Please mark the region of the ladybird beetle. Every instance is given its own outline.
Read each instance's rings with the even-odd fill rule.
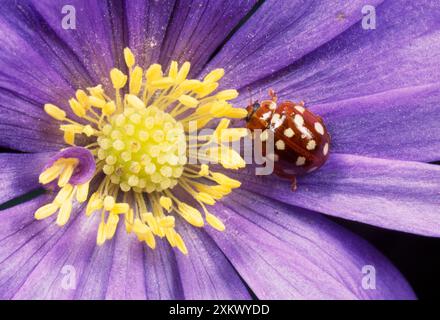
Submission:
[[[268,155],[262,154],[268,157],[272,155],[274,162],[274,171],[278,176],[292,180],[292,190],[296,190],[296,176],[309,173],[319,168],[327,161],[329,154],[330,136],[321,118],[304,107],[304,102],[295,103],[291,101],[284,101],[277,104],[277,95],[273,90],[269,90],[270,100],[267,100],[251,102],[247,107],[248,114],[246,118],[247,124],[247,128],[252,131],[259,129],[261,130],[260,139],[262,143],[262,150],[266,150],[266,141],[273,136],[274,142],[274,154]]]

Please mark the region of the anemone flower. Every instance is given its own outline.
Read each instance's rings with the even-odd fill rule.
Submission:
[[[9,207],[0,212],[0,298],[9,299],[251,299],[414,299],[414,292],[396,268],[373,247],[326,216],[333,216],[396,230],[435,237],[440,235],[440,168],[428,163],[440,160],[440,87],[440,13],[438,1],[261,1],[70,1],[67,9],[63,1],[7,1],[0,7],[0,119],[1,171],[0,201]],[[234,139],[242,139],[248,87],[255,93],[273,88],[283,100],[304,101],[309,111],[321,116],[332,137],[329,160],[322,168],[297,179],[297,191],[290,191],[290,182],[275,175],[258,176],[232,148],[219,157],[215,151],[223,144],[219,133],[235,119],[230,129]],[[187,164],[187,155],[210,142],[206,158],[217,160],[219,165]],[[211,135],[199,136],[195,144],[188,141],[190,119],[202,127],[215,129]],[[363,28],[364,6],[375,8],[375,28]],[[29,200],[10,202],[43,186],[46,191]],[[365,284],[366,270],[374,270],[375,280]]]

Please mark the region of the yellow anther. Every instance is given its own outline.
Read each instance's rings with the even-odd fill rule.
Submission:
[[[104,108],[106,104],[106,101],[103,99],[98,97],[92,96],[90,96],[89,99],[89,103],[93,106],[99,108]],[[112,100],[113,104],[115,103]]]
[[[192,91],[200,87],[202,83],[198,80],[191,79],[187,79],[180,83],[179,87],[176,89],[176,93],[182,94],[185,91]],[[177,96],[179,96],[178,94]]]
[[[136,66],[131,74],[130,78],[129,87],[129,92],[132,94],[137,95],[140,91],[142,84],[143,69],[138,66]]]
[[[176,61],[172,61],[170,65],[169,73],[169,77],[175,79],[177,78],[178,70],[178,63]]]
[[[39,182],[42,184],[46,184],[51,182],[55,180],[60,174],[63,169],[63,166],[60,164],[54,164],[41,173],[39,177]]]
[[[156,220],[151,212],[145,212],[140,214],[143,222],[147,223],[148,225],[155,234],[159,233],[158,232],[158,228],[159,228],[158,224]]]
[[[222,146],[220,147],[215,147],[207,149],[207,154],[212,160],[217,162],[221,164],[224,168],[229,169],[237,169],[245,167],[246,164],[243,158],[234,150],[226,146]]]
[[[212,214],[210,213],[206,213],[206,220],[210,226],[211,225],[214,228],[220,231],[224,231],[225,230],[225,226],[222,221]]]
[[[123,52],[124,54],[124,58],[127,66],[130,68],[135,64],[135,58],[132,52],[129,48],[125,48]]]
[[[110,72],[110,75],[113,86],[116,89],[120,89],[124,87],[127,81],[127,76],[118,69],[117,68],[113,68]]]
[[[99,194],[95,192],[90,198],[87,204],[86,211],[86,216],[90,216],[94,211],[99,210],[103,207],[103,202],[101,198],[99,198]]]
[[[72,205],[71,198],[70,198],[63,202],[63,203],[60,208],[59,212],[57,216],[56,223],[59,226],[64,226],[68,221],[70,217],[72,209]]]
[[[210,94],[215,91],[218,87],[219,84],[217,83],[208,83],[202,82],[202,83],[197,89],[193,90],[198,94],[199,98],[202,98]]]
[[[104,199],[103,204],[105,210],[108,211],[112,210],[115,204],[115,200],[114,197],[110,196],[106,196]]]
[[[110,214],[108,218],[107,222],[105,225],[104,231],[106,239],[108,240],[112,239],[116,231],[119,220],[119,216],[115,214]]]
[[[199,102],[198,100],[188,95],[181,95],[178,99],[180,103],[181,103],[186,106],[190,108],[193,108],[197,106]]]
[[[63,137],[65,142],[70,145],[75,145],[75,132],[73,131],[64,131]]]
[[[111,211],[113,214],[117,214],[128,213],[130,209],[129,204],[127,203],[116,203],[111,210]]]
[[[220,100],[230,100],[234,99],[238,97],[238,91],[234,89],[227,89],[229,90],[224,90],[219,92],[216,94],[216,98]]]
[[[245,109],[241,108],[229,108],[225,114],[224,115],[224,116],[235,119],[241,119],[246,117],[248,113]]]
[[[64,187],[69,181],[73,174],[75,168],[78,163],[78,161],[76,158],[75,161],[70,162],[65,164],[63,170],[60,175],[58,182],[58,186],[60,187]]]
[[[101,221],[100,226],[99,224],[97,235],[97,239],[96,241],[98,245],[103,245],[106,239],[105,228],[105,222],[103,221]]]
[[[136,218],[134,221],[133,228],[132,230],[137,234],[144,234],[148,233],[149,229],[140,219]]]
[[[87,110],[90,108],[90,104],[88,95],[82,90],[77,90],[76,93],[76,97],[80,104]]]
[[[62,121],[66,119],[66,113],[58,107],[52,104],[45,104],[44,107],[45,112],[53,118],[57,120]]]
[[[137,109],[141,109],[145,108],[145,105],[143,101],[135,95],[131,94],[127,94],[125,97],[127,101],[128,105],[132,106]]]
[[[240,181],[230,178],[225,175],[221,173],[215,172],[211,173],[211,174],[214,181],[221,185],[226,186],[232,188],[236,188],[240,187],[241,183]]]
[[[224,69],[220,68],[213,70],[206,75],[203,81],[206,83],[213,83],[219,81],[224,75]]]
[[[89,182],[87,182],[83,184],[77,186],[76,197],[77,201],[80,203],[82,203],[86,201],[87,199],[89,188]]]
[[[65,131],[70,131],[74,133],[75,134],[79,134],[83,132],[83,126],[79,125],[71,124],[67,124],[69,125],[60,125],[60,130]]]
[[[36,211],[34,215],[35,219],[40,220],[44,219],[52,215],[59,209],[59,205],[55,203],[50,203],[41,207]]]
[[[204,225],[203,217],[202,216],[199,210],[185,203],[181,202],[178,205],[178,209],[180,212],[183,218],[191,224],[195,226],[200,227]]]
[[[87,125],[83,128],[82,132],[88,137],[92,136],[95,132],[95,131],[92,127],[91,125]]]
[[[209,174],[209,166],[206,164],[202,164],[200,169],[199,174],[201,176],[208,176]]]
[[[55,203],[61,206],[70,196],[73,190],[73,186],[69,184],[68,184],[61,188],[54,200],[54,204]]]
[[[160,205],[169,212],[171,212],[170,211],[172,207],[172,200],[168,197],[165,196],[161,196],[159,200]]]
[[[147,82],[147,84],[151,84],[152,81],[162,78],[163,74],[162,70],[162,66],[158,64],[152,64],[147,70],[145,75]]]
[[[84,117],[86,113],[86,112],[85,108],[75,99],[71,98],[73,99],[69,99],[69,104],[71,108],[75,115],[76,115],[79,117]]]
[[[183,254],[187,255],[188,253],[187,247],[186,246],[181,236],[176,232],[174,236],[175,243],[177,247]]]
[[[214,205],[216,201],[207,193],[203,192],[198,192],[200,193],[195,194],[195,198],[201,202],[202,202],[209,205]]]
[[[87,88],[87,89],[92,96],[100,99],[104,99],[104,91],[102,87],[102,85],[98,85],[94,87],[91,87]],[[89,97],[89,101],[90,99],[92,97]]]
[[[165,228],[173,228],[175,224],[175,218],[172,216],[168,216],[161,218],[159,221],[159,226]]]
[[[190,63],[188,62],[184,62],[178,73],[176,77],[176,81],[179,83],[185,80],[189,72],[190,68]]]
[[[148,246],[152,249],[155,249],[156,245],[156,242],[153,233],[149,230],[144,234],[143,239]]]
[[[165,89],[169,87],[174,84],[174,79],[170,77],[165,77],[157,80],[153,80],[150,85],[159,89]]]
[[[104,103],[103,110],[103,114],[107,116],[111,115],[115,112],[116,108],[116,106],[114,102],[112,101],[105,104]]]

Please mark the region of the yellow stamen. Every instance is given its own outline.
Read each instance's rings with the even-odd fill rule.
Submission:
[[[228,169],[237,169],[245,166],[244,159],[228,145],[246,136],[246,128],[229,128],[230,118],[244,118],[247,114],[246,110],[233,107],[228,101],[237,98],[238,92],[232,88],[215,93],[224,74],[224,69],[216,69],[207,74],[203,80],[187,79],[191,66],[188,61],[180,65],[172,60],[167,73],[163,73],[161,64],[152,64],[147,69],[137,65],[132,51],[127,47],[123,53],[129,75],[114,67],[109,73],[114,92],[106,93],[101,85],[77,91],[68,101],[73,113],[82,120],[77,122],[67,117],[65,111],[52,104],[46,104],[44,108],[47,114],[58,121],[66,143],[72,145],[86,141],[86,147],[96,159],[96,172],[90,180],[78,185],[72,184],[72,178],[78,165],[78,159],[59,159],[40,174],[39,183],[47,184],[58,179],[59,190],[51,203],[43,206],[35,212],[35,219],[43,219],[58,212],[56,222],[60,226],[67,224],[72,213],[73,199],[80,203],[86,203],[86,216],[98,211],[101,219],[97,232],[96,243],[101,245],[114,237],[119,222],[122,218],[126,231],[154,249],[156,245],[156,237],[165,239],[184,254],[189,253],[181,236],[175,229],[177,223],[187,222],[196,227],[203,227],[205,222],[220,232],[226,228],[220,219],[208,211],[207,206],[212,206],[240,185],[239,181],[230,178],[224,174],[212,171],[211,164],[188,164],[188,156],[198,155],[200,160],[217,163]],[[192,139],[191,135],[209,124],[214,119],[220,120],[214,132]],[[193,200],[187,202],[180,195],[182,191]],[[203,145],[205,151],[198,153]]]

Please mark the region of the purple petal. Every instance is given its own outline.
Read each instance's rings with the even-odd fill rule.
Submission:
[[[0,298],[29,299],[181,299],[207,298],[212,297],[227,299],[239,298],[244,299],[249,298],[249,293],[231,265],[219,249],[207,235],[182,228],[182,232],[190,252],[188,256],[177,253],[177,260],[174,251],[165,240],[157,239],[157,248],[153,251],[137,240],[135,236],[126,234],[125,227],[121,223],[113,240],[107,242],[102,246],[96,246],[96,234],[100,218],[99,213],[87,219],[81,208],[77,207],[71,221],[63,228],[57,227],[52,218],[41,221],[34,220],[33,214],[36,209],[50,200],[42,196],[24,204],[5,210],[0,216]],[[72,283],[66,280],[69,276],[75,277]]]
[[[184,292],[185,299],[237,299],[242,300],[251,298],[249,293],[239,276],[231,264],[211,238],[202,230],[197,230],[191,226],[187,226],[184,221],[179,221],[179,231],[181,233],[189,252],[187,256],[177,253],[177,260]]]
[[[40,187],[38,177],[45,164],[52,154],[45,153],[33,154],[16,154],[0,153],[0,167],[2,168],[0,172],[0,204],[31,191]]]
[[[366,242],[355,235],[313,212],[287,206],[239,189],[231,195],[228,200],[215,208],[215,213],[226,222],[227,228],[225,232],[209,232],[225,254],[258,298],[263,299],[414,299],[414,294],[405,280],[386,258]],[[375,289],[365,289],[363,269],[373,267],[377,275]]]
[[[425,85],[440,82],[440,65],[438,61],[438,53],[440,49],[440,6],[438,2],[424,1],[416,4],[411,0],[403,1],[386,1],[376,8],[376,14],[377,28],[373,30],[364,30],[360,21],[336,38],[279,72],[273,69],[273,75],[250,86],[254,92],[262,91],[266,93],[268,88],[273,88],[278,92],[280,97],[293,100],[304,100],[309,104],[324,103],[331,103],[352,98],[366,96],[386,91],[408,87]],[[250,81],[242,82],[242,72],[232,75],[231,81],[241,88]],[[280,53],[278,59],[284,59]]]
[[[160,61],[164,66],[168,66],[172,59],[181,62],[186,61],[190,61],[192,65],[192,73],[197,74],[215,51],[227,37],[232,30],[249,11],[257,1],[253,0],[246,0],[242,1],[230,0],[221,0],[210,2],[201,0],[193,1],[177,1],[167,28],[166,36],[162,45],[161,52]]]
[[[29,152],[38,152],[61,149],[64,143],[56,122],[50,119],[43,110],[42,106],[37,106],[34,102],[30,102],[26,97],[17,95],[7,90],[0,88],[0,146],[12,149]]]
[[[410,87],[396,90],[386,91],[382,93],[315,106],[310,108],[314,112],[322,116],[332,137],[332,151],[339,153],[356,154],[382,158],[423,161],[436,161],[440,159],[440,84],[426,86]]]
[[[78,160],[78,165],[77,165],[73,174],[69,181],[72,185],[77,185],[85,183],[90,180],[93,176],[96,168],[95,159],[92,153],[88,149],[81,147],[69,147],[62,150],[57,153],[48,161],[42,171],[52,166],[58,159],[63,158],[73,158]]]
[[[157,248],[154,250],[149,249],[146,245],[136,240],[133,235],[128,235],[123,227],[119,227],[114,239],[115,243],[114,252],[112,256],[112,266],[105,299],[183,299],[183,294],[176,261],[173,251],[165,241],[157,241]]]
[[[36,14],[40,15],[50,29],[62,42],[67,51],[71,53],[72,57],[63,57],[65,62],[71,63],[71,58],[74,58],[82,64],[84,69],[84,74],[89,76],[88,82],[89,86],[101,83],[108,87],[110,83],[108,79],[109,71],[114,67],[125,68],[125,64],[123,60],[123,50],[126,45],[124,33],[126,31],[124,21],[124,7],[122,2],[113,1],[85,0],[74,0],[67,3],[62,0],[33,0],[32,5]],[[75,12],[76,22],[75,29],[64,29],[61,19],[68,15],[60,12],[67,5],[74,8]]]
[[[136,63],[142,67],[146,67],[153,63],[158,63],[163,41],[167,31],[166,27],[172,15],[175,4],[175,0],[164,0],[160,1],[125,1],[125,10],[128,33],[128,45],[132,50],[136,57]]]
[[[34,219],[33,214],[38,208],[50,200],[45,196],[41,196],[32,200],[1,212],[0,217],[0,295],[1,299],[10,299],[18,292],[26,280],[28,276],[43,258],[57,242],[61,238],[63,231],[54,223],[54,219],[50,218],[43,221],[38,221]],[[40,285],[47,285],[42,282]]]
[[[440,166],[413,162],[387,160],[340,154],[331,154],[327,163],[320,169],[306,176],[298,178],[297,184],[298,188],[295,192],[290,192],[290,182],[273,176],[255,176],[253,169],[247,169],[236,175],[246,189],[286,203],[346,219],[353,220],[389,229],[430,236],[440,236]]]
[[[284,68],[336,37],[361,19],[362,15],[361,9],[365,4],[372,5],[380,4],[381,0],[369,1],[362,0],[350,1],[288,1],[268,0],[258,10],[233,36],[214,59],[207,69],[218,67],[226,68],[227,73],[224,84],[237,88],[243,88],[257,80],[271,75],[275,72]]]

